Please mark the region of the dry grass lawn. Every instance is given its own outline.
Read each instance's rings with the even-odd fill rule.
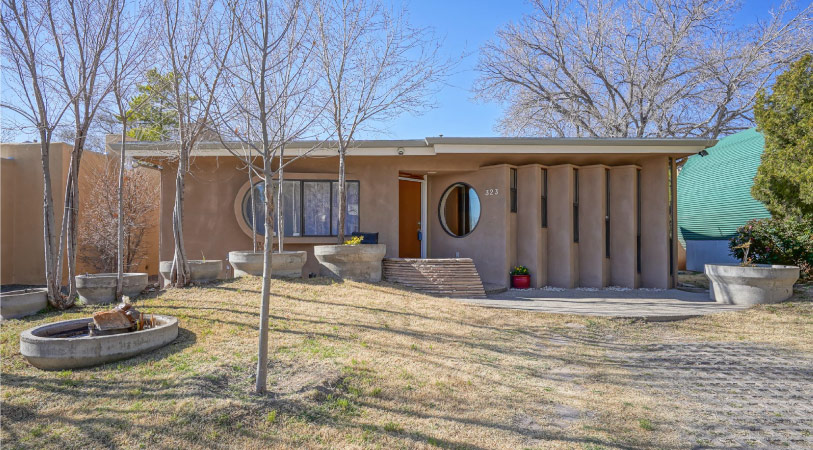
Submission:
[[[336,283],[323,279],[273,283],[269,381],[269,394],[260,398],[251,393],[256,359],[259,279],[242,279],[180,290],[175,288],[135,302],[141,311],[179,316],[182,329],[176,343],[148,355],[87,370],[44,372],[31,367],[19,353],[19,332],[39,324],[85,316],[100,308],[84,308],[64,313],[50,312],[2,324],[2,429],[2,448],[272,448],[276,447],[335,448],[681,448],[688,445],[673,424],[690,418],[638,387],[627,371],[607,354],[667,339],[685,338],[729,340],[746,339],[807,351],[813,350],[813,306],[805,301],[667,324],[645,323],[482,308],[418,294],[387,284]]]

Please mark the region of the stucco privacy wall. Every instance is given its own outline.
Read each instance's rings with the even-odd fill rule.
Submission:
[[[348,179],[360,181],[360,231],[379,233],[379,241],[386,244],[388,257],[398,257],[398,173],[427,176],[427,249],[429,258],[468,256],[473,258],[485,282],[507,285],[509,266],[519,263],[530,267],[535,285],[577,286],[582,275],[597,274],[600,283],[626,286],[665,287],[668,282],[667,183],[667,160],[665,156],[642,154],[517,154],[496,152],[487,154],[441,154],[430,156],[348,156]],[[185,234],[187,255],[192,259],[226,259],[228,251],[252,249],[251,238],[240,226],[234,213],[235,200],[248,183],[248,176],[233,156],[200,156],[193,158],[185,192]],[[580,244],[573,243],[573,170],[581,169],[581,215],[599,224],[599,234],[604,231],[604,217],[600,211],[591,219],[584,202],[602,206],[604,176],[597,165],[609,165],[611,172],[611,258],[599,265],[602,269],[580,270],[580,266],[589,256],[580,256]],[[482,210],[480,222],[474,232],[465,238],[453,238],[441,228],[438,211],[440,197],[448,186],[457,181],[469,183],[477,190]],[[151,161],[162,165],[161,240],[161,260],[170,260],[173,253],[171,222],[174,194],[175,165],[165,159],[155,157]],[[300,159],[286,167],[286,179],[336,179],[337,158],[321,156]],[[642,267],[648,267],[648,278],[644,280],[636,273],[636,172],[642,167],[642,210],[650,215],[644,226],[660,227],[648,236],[648,247],[642,254]],[[285,250],[307,250],[308,258],[304,273],[319,273],[318,266],[312,252],[313,245],[336,243],[336,237],[285,237]],[[548,167],[548,228],[542,228],[540,222],[541,166]],[[518,169],[518,213],[510,213],[510,168]],[[600,243],[590,250],[604,258],[603,233],[593,239]],[[583,171],[596,165],[596,184]],[[486,195],[486,189],[499,189],[499,195]],[[227,268],[220,276],[230,274]]]
[[[574,226],[573,207],[575,190],[574,185],[574,166],[569,164],[548,167],[548,247],[547,251],[548,267],[548,281],[552,286],[571,288],[576,286],[578,279],[578,269],[577,260],[578,244],[574,243]]]
[[[640,282],[637,267],[637,227],[638,223],[637,198],[637,177],[640,167],[633,165],[611,167],[610,182],[611,199],[610,206],[611,261],[610,268],[610,284],[615,286],[638,287]]]
[[[543,188],[543,166],[539,164],[531,164],[518,167],[518,210],[516,214],[516,238],[517,262],[527,266],[531,275],[531,287],[542,287],[547,285],[547,274],[548,270],[546,250],[547,246],[547,228],[542,228],[542,205],[541,196]]]
[[[609,260],[606,256],[605,240],[606,199],[607,170],[609,166],[601,165],[591,165],[578,168],[579,178],[579,206],[580,210],[579,221],[579,285],[585,287],[593,287],[600,288],[608,285],[609,279]]]
[[[641,249],[642,256],[641,277],[641,286],[664,289],[670,287],[669,262],[668,217],[669,213],[668,194],[668,159],[665,155],[645,159],[641,163]]]
[[[20,144],[0,144],[0,153],[2,157],[2,176],[0,190],[2,194],[2,246],[0,250],[0,280],[1,284],[41,285],[45,283],[43,228],[43,189],[40,145],[35,143]],[[64,191],[70,160],[70,146],[63,143],[51,143],[50,164],[54,206],[55,226],[58,230],[62,218]],[[91,179],[89,175],[97,171],[107,163],[108,157],[102,154],[87,151],[83,154],[79,178],[80,201],[79,222],[83,221],[83,212],[87,209],[90,200],[86,194],[89,190]],[[141,271],[157,274],[158,236],[158,222],[145,236],[145,244],[149,258],[140,266]],[[82,263],[80,258],[77,262],[77,273],[96,272],[92,268]],[[63,283],[67,283],[67,268],[63,269]],[[81,255],[84,251],[81,245],[78,250]],[[155,183],[159,179],[155,173]]]

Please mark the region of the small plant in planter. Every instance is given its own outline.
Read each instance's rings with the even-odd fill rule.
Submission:
[[[357,245],[361,244],[364,238],[363,236],[355,236],[351,238],[346,240],[345,239],[344,245]]]
[[[530,289],[530,276],[528,268],[524,266],[520,265],[521,266],[516,266],[510,271],[512,287],[518,289]]]

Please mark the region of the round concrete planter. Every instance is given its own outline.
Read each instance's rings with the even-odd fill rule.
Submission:
[[[272,276],[286,278],[301,278],[303,268],[307,259],[307,253],[304,251],[284,251],[272,253]],[[250,251],[233,251],[229,253],[229,262],[234,269],[234,277],[251,276],[262,276],[263,268],[263,253]]]
[[[735,264],[706,264],[705,273],[711,281],[710,292],[712,299],[719,303],[742,305],[750,305],[781,302],[790,298],[793,292],[793,285],[799,277],[800,270],[797,266],[766,265],[742,266]]]
[[[115,300],[115,295],[117,274],[113,273],[102,273],[100,274],[92,274],[78,275],[75,277],[77,290],[81,301],[86,304],[101,304],[110,303]],[[131,297],[139,294],[148,286],[148,273],[123,273],[123,295]]]
[[[382,260],[386,253],[386,244],[361,244],[359,245],[320,245],[314,246],[314,253],[321,266],[321,275],[366,282],[380,282],[382,275]]]
[[[11,291],[0,293],[0,320],[5,320],[23,317],[35,314],[47,306],[47,289],[43,288],[36,288],[34,289],[28,289]]]
[[[85,318],[58,322],[37,327],[24,331],[20,337],[20,352],[35,367],[47,370],[56,370],[88,367],[127,358],[162,347],[173,341],[178,336],[178,321],[176,317],[155,315],[158,327],[134,332],[103,336],[89,336],[61,338],[52,336],[57,333],[75,330],[86,330],[93,319]]]
[[[191,281],[197,283],[210,282],[217,279],[223,267],[223,260],[188,260],[190,271]],[[172,269],[172,261],[161,261],[159,265],[159,271],[167,283],[169,283]]]

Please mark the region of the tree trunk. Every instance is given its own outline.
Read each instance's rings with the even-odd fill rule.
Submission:
[[[345,240],[345,236],[344,232],[345,228],[346,210],[345,167],[345,156],[346,148],[344,144],[340,144],[339,155],[338,198],[338,221],[337,240],[339,245],[343,244]]]
[[[44,130],[40,131],[41,147],[41,159],[44,185],[43,194],[43,212],[45,255],[45,265],[47,292],[48,301],[54,307],[58,309],[64,309],[62,296],[60,291],[61,283],[61,273],[57,273],[58,261],[56,253],[59,253],[55,242],[56,238],[54,231],[55,221],[53,203],[53,198],[50,167],[50,144],[48,141]]]
[[[175,192],[175,201],[172,221],[174,241],[174,251],[173,262],[170,281],[172,285],[179,287],[183,287],[189,284],[190,278],[190,271],[185,251],[183,236],[183,195],[185,178],[188,162],[188,149],[182,144],[176,177]]]
[[[264,262],[262,284],[258,352],[258,363],[256,376],[255,393],[262,394],[266,393],[268,357],[268,329],[270,298],[270,284],[272,273],[272,258],[273,236],[269,230],[273,230],[274,213],[273,190],[268,188],[273,183],[269,158],[264,156],[264,178],[266,189],[264,189],[265,205],[265,243],[263,251],[263,258]]]
[[[117,276],[115,296],[116,302],[122,302],[124,262],[123,255],[124,232],[123,221],[123,215],[124,209],[123,202],[124,180],[126,141],[126,132],[127,124],[126,117],[122,115],[121,145],[119,170],[118,179],[118,201],[117,234]]]

